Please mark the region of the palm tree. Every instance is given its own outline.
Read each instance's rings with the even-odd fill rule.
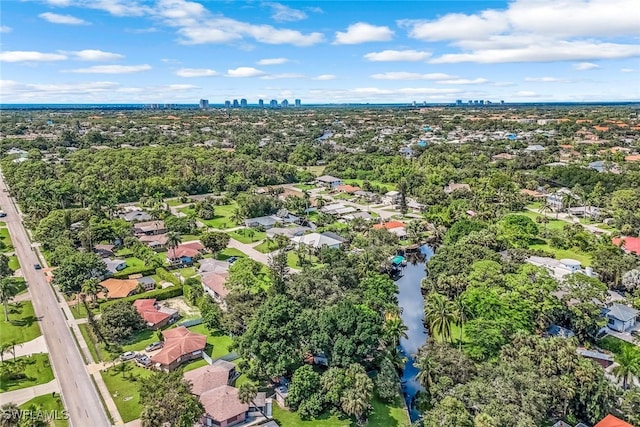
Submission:
[[[238,225],[244,221],[244,216],[241,212],[240,209],[236,208],[233,212],[231,216],[230,215],[230,220],[234,222],[237,226]]]
[[[178,245],[182,242],[182,239],[179,233],[175,232],[168,232],[166,236],[167,238],[167,245],[168,247],[173,249],[173,258],[175,261],[176,257],[176,249]]]
[[[341,399],[341,409],[348,415],[355,416],[358,424],[364,424],[366,420],[365,416],[369,409],[369,403],[371,399],[373,391],[373,382],[364,372],[357,372],[353,378],[353,387],[347,389]],[[350,375],[348,371],[347,375]]]
[[[241,384],[238,388],[238,398],[242,403],[247,404],[251,403],[255,407],[259,410],[263,417],[270,419],[262,410],[264,409],[255,404],[254,400],[258,392],[258,388],[256,384],[252,382],[246,382]]]
[[[252,242],[253,242],[253,238],[255,235],[255,231],[251,228],[247,230],[247,233]]]
[[[562,207],[568,211],[572,205],[575,200],[575,196],[573,194],[569,193],[564,193],[562,197]]]
[[[640,375],[640,356],[635,349],[629,346],[622,347],[621,353],[615,357],[615,361],[619,366],[614,367],[612,371],[615,376],[623,381],[623,389],[626,390],[630,378]]]
[[[466,312],[468,311],[464,300],[459,296],[455,298],[452,305],[454,309],[454,323],[459,329],[459,349],[461,349],[462,343],[463,330],[463,326],[467,318]]]
[[[10,403],[3,404],[0,410],[2,417],[0,417],[0,426],[5,427],[13,427],[18,426],[21,418],[21,412],[18,406],[14,403],[8,402]]]
[[[17,284],[13,281],[7,278],[3,278],[5,279],[0,280],[0,300],[4,307],[5,322],[9,322],[8,313],[8,305],[11,300],[18,294],[19,290]]]
[[[424,357],[419,357],[415,365],[419,370],[418,374],[416,376],[416,380],[427,390],[431,387],[434,382],[433,377],[433,364],[431,360],[428,356],[422,356]]]
[[[264,242],[267,246],[268,251],[270,249],[272,244],[275,243],[275,240],[272,238],[268,236],[266,238],[265,236]]]
[[[551,213],[553,212],[553,208],[552,208],[551,204],[546,201],[545,201],[540,208],[538,212],[539,212],[543,219],[547,218],[546,212]],[[547,221],[542,222],[545,224],[544,228],[546,231],[546,225]]]
[[[81,291],[85,294],[90,296],[93,305],[95,305],[97,298],[97,294],[103,290],[103,288],[100,284],[100,281],[96,278],[91,278],[84,281],[82,285]]]
[[[425,320],[431,333],[440,337],[441,337],[442,341],[450,341],[451,337],[451,325],[455,322],[454,309],[450,301],[443,295],[436,293],[430,293],[427,297],[425,307]]]
[[[399,343],[400,338],[408,339],[407,332],[408,328],[403,322],[401,318],[394,316],[386,321],[383,327],[383,341],[389,346],[397,347]]]

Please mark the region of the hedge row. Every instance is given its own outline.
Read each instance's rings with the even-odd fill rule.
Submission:
[[[177,286],[181,286],[182,284],[178,277],[168,271],[164,268],[160,267],[155,270],[155,274],[156,274],[163,280],[171,283]]]
[[[100,309],[103,310],[107,307],[113,304],[123,301],[128,302],[132,302],[138,299],[154,298],[159,301],[183,295],[183,286],[172,286],[164,289],[157,289],[153,291],[134,295],[123,298],[107,301],[100,304]]]
[[[147,268],[140,271],[130,271],[126,273],[118,272],[110,276],[116,279],[128,279],[129,276],[135,274],[141,274],[144,278],[144,276],[148,276],[156,274],[156,269],[151,268]]]

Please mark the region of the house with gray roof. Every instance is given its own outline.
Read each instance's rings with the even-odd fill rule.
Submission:
[[[603,312],[608,321],[607,326],[611,329],[618,332],[627,332],[635,326],[638,313],[638,310],[628,306],[616,303],[612,303],[609,307],[603,309]]]
[[[342,184],[342,180],[339,178],[327,175],[322,175],[324,176],[317,177],[315,181],[318,186],[333,188],[337,187]]]
[[[152,216],[145,212],[140,210],[137,210],[133,211],[127,212],[121,215],[121,218],[129,222],[137,222],[150,221],[154,219]]]

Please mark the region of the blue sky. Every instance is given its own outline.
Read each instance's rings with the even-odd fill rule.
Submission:
[[[0,101],[4,103],[196,103],[202,97],[216,105],[226,99],[245,98],[249,101],[300,98],[304,103],[347,102],[452,102],[458,99],[485,99],[493,101],[579,101],[640,100],[640,8],[634,0],[407,1],[302,1],[294,2],[163,0],[3,0],[0,18]]]

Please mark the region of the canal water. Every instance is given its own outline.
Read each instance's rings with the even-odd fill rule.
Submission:
[[[425,262],[435,254],[430,246],[425,245],[420,248],[421,256],[417,263],[413,256],[409,256],[407,265],[403,270],[403,275],[395,281],[399,288],[398,301],[401,311],[401,318],[408,329],[407,334],[408,338],[401,338],[400,343],[401,351],[407,358],[402,377],[402,388],[407,405],[410,410],[411,422],[417,420],[421,414],[413,408],[413,400],[415,396],[422,388],[415,378],[418,370],[414,365],[414,358],[419,348],[427,341],[427,334],[423,323],[424,315],[424,301],[421,291],[421,281],[426,275]]]

